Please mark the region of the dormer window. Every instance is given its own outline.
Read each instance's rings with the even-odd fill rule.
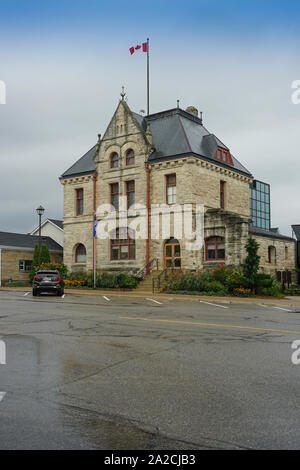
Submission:
[[[214,158],[224,163],[228,164],[233,165],[232,156],[231,158],[230,151],[222,148],[218,147],[215,154]]]

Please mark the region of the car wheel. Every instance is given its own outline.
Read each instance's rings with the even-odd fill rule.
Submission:
[[[32,294],[32,296],[37,296],[37,293],[35,289],[33,289]]]

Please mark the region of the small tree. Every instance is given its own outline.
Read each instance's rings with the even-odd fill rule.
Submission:
[[[48,249],[46,245],[44,244],[41,245],[40,263],[40,264],[49,263],[50,263],[50,254]]]
[[[259,267],[260,257],[257,253],[258,253],[259,245],[254,238],[250,236],[245,246],[247,253],[246,259],[242,265],[243,273],[245,277],[248,281],[249,285],[252,289],[253,294],[255,294],[255,285],[257,272]]]
[[[39,248],[37,244],[36,243],[34,250],[33,259],[29,276],[30,282],[34,281],[33,280],[33,278],[38,267],[38,260]]]

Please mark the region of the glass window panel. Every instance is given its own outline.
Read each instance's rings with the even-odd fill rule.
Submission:
[[[118,260],[119,254],[119,247],[117,246],[112,246],[112,259],[114,260]]]
[[[135,244],[131,244],[129,247],[130,257],[130,259],[135,259]]]
[[[121,245],[121,259],[128,259],[128,245]]]
[[[180,245],[174,245],[174,256],[180,256]]]
[[[119,196],[118,194],[116,195],[112,195],[112,204],[117,211],[119,207]]]
[[[129,192],[128,195],[128,207],[132,207],[130,206],[134,205],[135,201],[135,192]]]
[[[167,245],[166,248],[166,255],[167,257],[171,257],[172,255],[172,247],[169,245]]]

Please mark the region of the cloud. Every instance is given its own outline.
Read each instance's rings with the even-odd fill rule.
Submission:
[[[95,143],[99,132],[103,134],[118,103],[121,86],[125,85],[129,106],[136,112],[146,108],[146,80],[145,55],[129,56],[128,48],[136,38],[126,27],[123,37],[119,30],[115,35],[113,17],[109,34],[106,23],[105,32],[83,31],[43,35],[38,42],[30,37],[15,37],[9,42],[9,35],[0,47],[1,59],[0,79],[5,81],[7,88],[7,105],[0,105],[0,230],[26,232],[36,225],[35,208],[41,203],[46,208],[45,217],[62,218],[62,188],[57,178]],[[298,177],[300,166],[297,150],[300,107],[291,103],[291,82],[300,78],[300,71],[296,61],[295,42],[289,42],[289,32],[281,40],[269,31],[255,42],[225,36],[221,37],[212,29],[210,33],[188,29],[188,22],[185,18],[185,30],[175,30],[166,37],[165,30],[154,29],[151,41],[151,112],[175,107],[178,98],[183,109],[192,104],[203,112],[204,125],[225,143],[236,157],[259,179],[271,183],[272,199],[272,225],[281,227],[282,231],[289,234],[291,223],[299,223],[299,190]]]

